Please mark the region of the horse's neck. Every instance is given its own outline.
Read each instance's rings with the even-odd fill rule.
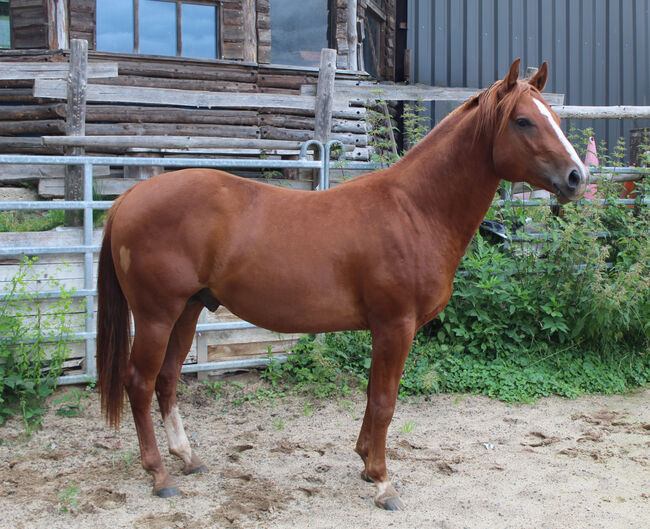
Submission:
[[[403,189],[408,193],[414,206],[419,209],[427,220],[431,233],[439,242],[443,237],[447,242],[447,251],[453,251],[460,260],[490,206],[500,180],[493,168],[490,145],[486,138],[479,138],[473,142],[475,122],[474,111],[470,110],[449,117],[442,122],[398,163],[391,168]]]

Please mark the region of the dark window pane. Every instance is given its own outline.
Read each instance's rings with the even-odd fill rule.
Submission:
[[[133,28],[133,0],[97,0],[96,12],[97,24],[97,49],[103,51],[132,53],[134,37]]]
[[[304,66],[319,66],[321,49],[328,47],[328,0],[271,0],[270,6],[271,26],[271,63]]]
[[[381,20],[369,10],[366,10],[365,30],[365,35],[363,41],[363,54],[365,71],[375,78],[380,78],[381,68]]]
[[[154,0],[140,0],[139,27],[140,25],[140,53],[144,54],[176,56],[176,4],[171,2],[158,1]]]
[[[216,17],[216,7],[212,6],[192,4],[182,4],[181,22],[182,24],[182,55],[187,57],[204,58],[217,58],[217,40]]]

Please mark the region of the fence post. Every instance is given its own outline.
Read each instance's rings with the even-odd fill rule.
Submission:
[[[85,136],[86,106],[87,78],[88,50],[88,41],[79,39],[73,39],[71,44],[70,69],[68,77],[66,121],[66,134],[70,136]],[[70,201],[83,200],[83,165],[66,166],[64,191],[65,199]],[[78,210],[66,210],[65,221],[66,226],[81,226],[82,217]],[[83,147],[66,148],[66,155],[83,156],[85,151]]]
[[[315,105],[314,139],[321,142],[324,146],[328,141],[331,129],[332,113],[334,90],[334,84],[336,68],[336,50],[332,49],[324,48],[321,51],[321,55]],[[314,180],[314,189],[317,185],[316,178]]]

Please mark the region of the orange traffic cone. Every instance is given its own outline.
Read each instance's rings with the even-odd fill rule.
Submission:
[[[599,162],[597,154],[597,150],[594,138],[590,136],[588,143],[585,158],[584,164],[590,171],[594,168],[599,167]],[[597,188],[597,184],[589,184],[583,198],[590,199],[596,198]]]

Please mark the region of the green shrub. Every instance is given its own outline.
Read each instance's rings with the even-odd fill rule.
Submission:
[[[62,287],[58,281],[46,278],[33,269],[36,258],[24,258],[19,269],[9,282],[5,298],[0,304],[0,424],[4,422],[9,415],[21,413],[28,434],[39,425],[45,411],[43,403],[45,398],[53,392],[64,361],[68,355],[68,335],[71,331],[72,291]],[[58,291],[62,299],[53,300],[46,305],[37,302],[39,288],[42,283],[49,290]]]

